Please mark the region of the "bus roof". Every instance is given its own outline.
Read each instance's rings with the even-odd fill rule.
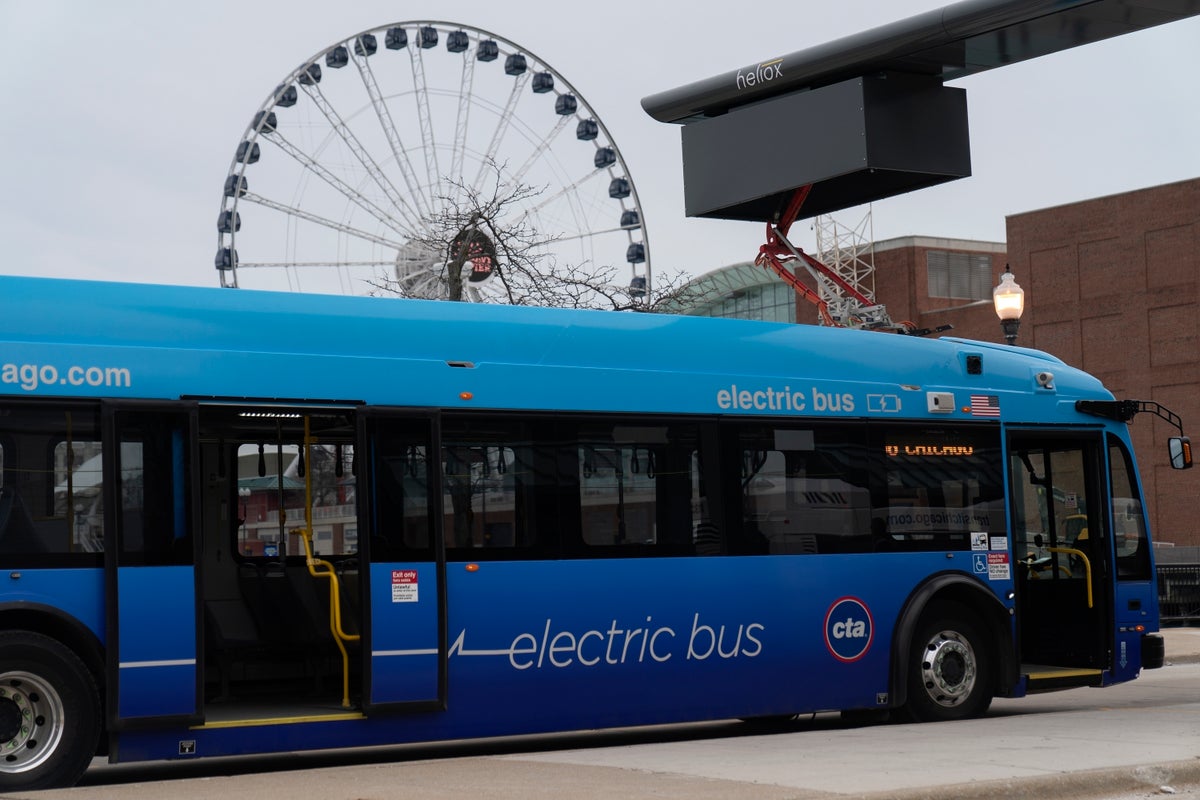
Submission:
[[[0,393],[22,396],[192,397],[301,399],[413,406],[653,412],[934,416],[940,418],[977,418],[981,411],[969,411],[972,396],[1007,398],[998,408],[1043,419],[1049,410],[1081,398],[1111,399],[1097,380],[1047,354],[1028,349],[952,338],[933,339],[805,325],[669,315],[519,307],[429,301],[0,276],[0,296],[7,298],[0,324]],[[952,410],[929,410],[934,392],[952,393]],[[1053,375],[1051,386],[1038,386],[1038,373]],[[1039,410],[1019,411],[1033,401]]]

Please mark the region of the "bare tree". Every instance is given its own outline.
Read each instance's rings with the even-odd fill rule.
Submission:
[[[491,287],[507,304],[518,305],[646,311],[679,311],[701,298],[682,273],[655,276],[651,294],[621,279],[622,266],[611,264],[557,262],[549,247],[560,237],[536,228],[523,208],[545,190],[520,183],[508,185],[503,179],[500,165],[489,164],[491,180],[481,187],[447,179],[447,192],[438,198],[439,210],[427,219],[424,230],[411,241],[400,261],[409,260],[415,268],[411,274],[401,267],[394,278],[381,278],[373,284],[378,291],[409,297],[464,300],[472,285],[487,280]],[[429,280],[412,280],[407,275],[433,269],[439,274],[432,293]]]

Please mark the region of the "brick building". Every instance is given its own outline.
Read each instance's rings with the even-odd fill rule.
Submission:
[[[992,291],[1008,260],[1006,244],[999,243],[915,236],[882,241],[874,243],[875,298],[885,305],[892,320],[911,322],[916,328],[933,330],[946,324],[954,326],[946,335],[1001,341],[999,325],[992,302]]]
[[[1185,431],[1200,441],[1200,212],[1200,179],[1194,179],[1007,217],[1009,262],[1027,293],[1020,342],[1047,351],[1097,376],[1117,397],[1158,401],[1182,417]],[[1164,421],[1142,415],[1133,422],[1133,434],[1153,529],[1158,542],[1200,546],[1195,498],[1200,486],[1200,470],[1174,471],[1165,463],[1166,439],[1175,429]]]
[[[990,291],[1008,263],[1027,296],[1017,344],[1044,350],[1097,376],[1117,397],[1157,401],[1183,417],[1185,432],[1200,440],[1200,178],[1007,216],[1007,244],[908,236],[875,243],[876,299],[885,304],[893,320],[909,320],[921,329],[953,324],[947,335],[1003,342]],[[1176,432],[1170,423],[1142,414],[1131,425],[1153,529],[1158,542],[1200,547],[1200,530],[1194,498],[1200,488],[1200,470],[1173,471],[1166,462],[1166,439]]]

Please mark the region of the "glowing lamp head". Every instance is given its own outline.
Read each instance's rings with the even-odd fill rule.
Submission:
[[[993,300],[996,313],[1001,320],[1015,320],[1021,317],[1024,307],[1024,291],[1015,281],[1014,275],[1009,271],[1007,271],[1000,276],[1000,283],[993,289]]]

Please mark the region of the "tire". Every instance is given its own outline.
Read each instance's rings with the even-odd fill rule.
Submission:
[[[101,729],[101,706],[96,683],[81,659],[71,650],[56,640],[41,634],[25,631],[0,632],[0,791],[40,789],[71,786],[81,777],[96,753]]]
[[[993,663],[988,645],[976,616],[959,606],[947,606],[927,614],[918,626],[910,647],[907,708],[909,717],[918,722],[966,719],[982,715],[991,704],[993,684]]]

